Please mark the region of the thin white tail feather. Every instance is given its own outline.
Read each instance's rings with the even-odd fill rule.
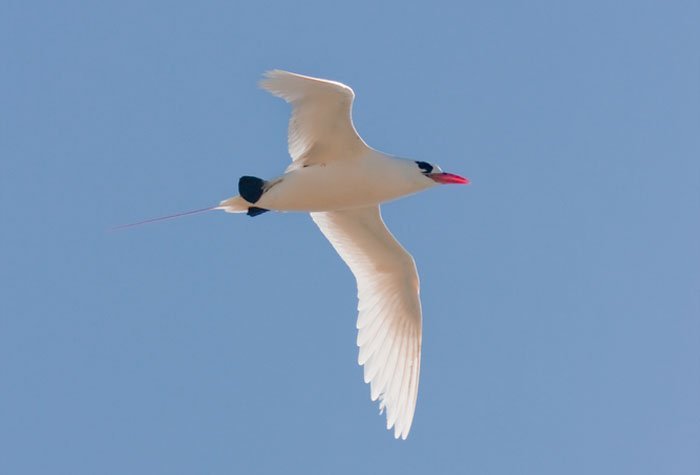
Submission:
[[[169,220],[185,216],[191,215],[198,214],[219,209],[224,209],[220,206],[212,206],[210,207],[204,208],[178,213],[171,215],[163,216],[149,219],[133,223],[126,224],[117,226],[110,228],[111,231],[114,231],[156,222],[161,221]]]
[[[251,205],[238,195],[221,201],[219,205],[193,210],[183,212],[170,215],[153,218],[137,222],[117,226],[110,228],[110,231],[114,231],[129,228],[161,221],[169,220],[185,216],[203,213],[215,210],[222,210],[228,213],[245,213]]]

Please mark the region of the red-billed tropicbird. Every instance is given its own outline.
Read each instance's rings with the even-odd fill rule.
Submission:
[[[355,275],[358,291],[358,327],[359,364],[364,366],[364,381],[371,384],[371,400],[380,400],[380,411],[386,410],[387,429],[394,428],[394,437],[406,439],[414,417],[420,370],[422,313],[419,297],[419,280],[413,258],[388,231],[381,217],[380,204],[442,184],[468,184],[468,179],[444,172],[434,164],[391,156],[370,148],[357,133],[350,116],[355,92],[342,83],[276,70],[265,73],[260,87],[292,104],[292,112],[288,132],[288,148],[293,162],[280,177],[269,180],[244,175],[239,181],[239,195],[222,201],[218,206],[172,216],[177,216],[216,209],[255,216],[270,211],[306,211]]]

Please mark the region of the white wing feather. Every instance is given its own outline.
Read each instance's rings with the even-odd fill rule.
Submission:
[[[310,213],[313,219],[355,276],[358,289],[358,330],[357,343],[360,348],[358,362],[364,366],[364,381],[371,384],[371,400],[380,400],[380,411],[387,411],[387,429],[394,427],[394,437],[405,439],[409,433],[415,409],[420,368],[421,340],[421,307],[419,297],[419,280],[413,258],[396,240],[385,226],[381,217],[379,206],[328,212]]]
[[[274,70],[266,73],[259,86],[289,103],[293,108],[289,124],[288,137],[289,152],[296,166],[318,163],[357,154],[358,148],[367,147],[356,131],[352,121],[352,105],[354,98],[353,90],[342,83],[310,77],[279,70]]]

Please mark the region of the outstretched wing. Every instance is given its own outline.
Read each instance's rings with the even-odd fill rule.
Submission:
[[[371,383],[371,400],[380,400],[380,410],[386,409],[387,429],[394,427],[395,438],[407,438],[412,422],[416,404],[420,367],[421,341],[421,307],[419,297],[419,280],[413,258],[396,240],[386,227],[381,217],[379,206],[370,207],[337,211],[310,213],[313,219],[355,276],[358,289],[358,330],[357,343],[360,348],[358,362],[364,366],[364,378],[366,383]]]
[[[338,82],[315,78],[279,70],[274,70],[266,73],[259,86],[289,103],[293,108],[289,124],[288,137],[289,152],[296,165],[311,164],[316,160],[332,160],[356,154],[359,147],[367,147],[354,128],[351,114],[354,92],[350,87]]]

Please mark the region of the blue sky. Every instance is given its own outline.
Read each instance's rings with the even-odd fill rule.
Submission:
[[[0,158],[0,447],[0,472],[9,474],[448,473],[501,474],[700,474],[700,111],[700,7],[693,1],[408,3],[404,2],[64,2],[4,2],[0,16]],[[267,214],[254,219],[214,213],[112,234],[109,226],[213,204],[235,193],[239,175],[275,176],[286,167],[287,105],[255,88],[261,73],[273,67],[336,79],[355,88],[355,124],[369,145],[389,153],[434,162],[473,181],[469,187],[442,187],[384,206],[385,221],[419,264],[424,314],[423,362],[417,411],[409,440],[397,442],[384,428],[356,362],[354,279],[306,214]]]

